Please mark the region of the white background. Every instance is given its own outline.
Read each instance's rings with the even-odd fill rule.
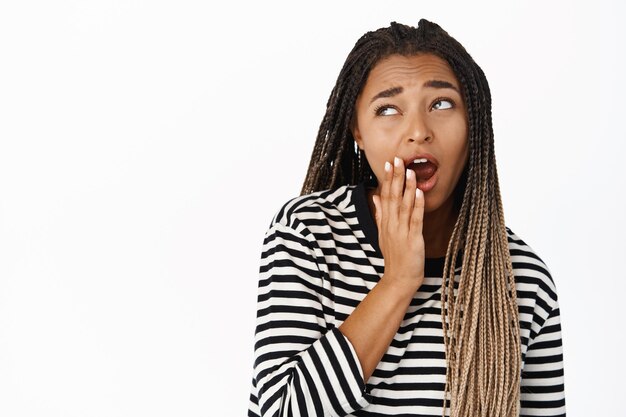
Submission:
[[[3,1],[0,6],[0,416],[245,416],[251,377],[258,263],[263,235],[274,213],[286,200],[299,194],[327,98],[348,52],[362,34],[396,21],[416,26],[421,16],[438,23],[465,46],[487,75],[492,91],[496,149],[507,225],[535,249],[549,267],[557,284],[562,314],[568,415],[626,415],[621,404],[624,373],[624,246],[625,134],[626,12],[618,2],[525,1],[509,2],[317,2],[301,3],[177,1]]]

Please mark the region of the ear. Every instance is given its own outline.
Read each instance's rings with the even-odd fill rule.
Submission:
[[[352,120],[354,121],[351,124],[351,132],[355,141],[360,149],[363,150],[363,141],[359,130],[356,121]]]

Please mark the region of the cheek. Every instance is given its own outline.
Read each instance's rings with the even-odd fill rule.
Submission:
[[[383,178],[384,174],[384,165],[385,161],[376,150],[370,147],[365,147],[365,153],[366,157],[371,169],[379,181]]]
[[[460,121],[456,125],[456,129],[451,129],[448,137],[452,138],[456,138],[454,145],[450,147],[450,154],[452,157],[455,165],[460,173],[465,166],[469,155],[469,151],[468,130],[466,125]]]
[[[361,147],[365,153],[367,159],[370,166],[379,179],[384,172],[384,165],[386,161],[391,161],[394,155],[390,155],[391,150],[389,144],[389,140],[383,139],[387,136],[371,129],[365,132],[362,131],[362,136]]]

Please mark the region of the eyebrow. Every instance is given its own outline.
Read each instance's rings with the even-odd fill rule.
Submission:
[[[460,93],[457,87],[447,81],[439,80],[430,80],[424,83],[423,87],[428,88],[433,88],[442,89],[447,88],[455,90],[459,95]],[[397,95],[403,92],[403,87],[393,87],[382,91],[377,94],[371,99],[370,104],[376,100],[380,98],[392,97]]]
[[[371,99],[370,104],[376,100],[380,98],[392,97],[397,95],[403,92],[403,87],[393,87],[382,91],[377,94]]]

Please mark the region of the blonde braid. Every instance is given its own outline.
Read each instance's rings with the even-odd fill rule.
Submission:
[[[446,380],[446,392],[450,387],[450,417],[471,416],[517,416],[519,412],[520,345],[519,324],[514,277],[511,262],[493,152],[477,146],[470,156],[469,166],[477,168],[469,172],[467,191],[447,251],[442,288],[442,319],[448,369]],[[453,267],[463,236],[462,230],[467,230],[464,242],[463,264],[456,295],[454,289],[456,273]],[[469,224],[465,226],[465,218],[469,218]],[[471,207],[466,201],[476,202]]]

